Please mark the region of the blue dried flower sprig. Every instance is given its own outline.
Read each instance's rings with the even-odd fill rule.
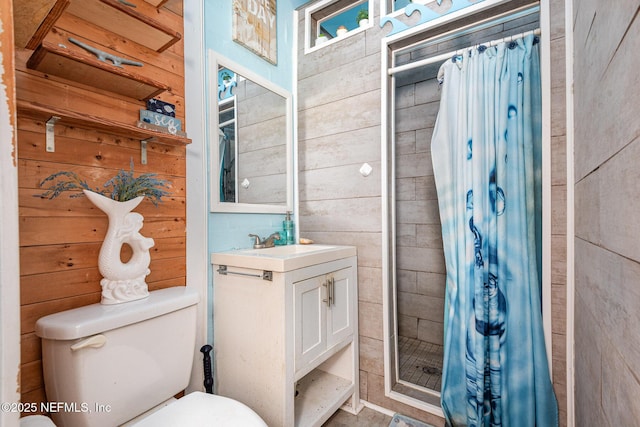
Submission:
[[[157,179],[157,174],[153,173],[146,173],[134,178],[134,168],[132,159],[129,171],[120,170],[117,174],[103,185],[104,189],[94,189],[90,188],[86,181],[80,178],[75,172],[67,171],[61,171],[53,174],[46,178],[39,184],[41,188],[48,182],[58,180],[48,187],[44,193],[35,195],[37,197],[53,199],[57,197],[62,193],[68,191],[78,192],[77,194],[73,194],[69,197],[79,197],[84,196],[83,190],[89,190],[117,201],[126,201],[131,200],[139,196],[143,196],[147,198],[157,207],[158,203],[162,202],[162,198],[171,194],[165,190],[169,188],[170,182],[163,180]],[[57,179],[65,176],[68,179]]]

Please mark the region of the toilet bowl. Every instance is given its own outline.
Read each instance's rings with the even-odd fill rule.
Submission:
[[[198,293],[187,287],[175,287],[151,292],[147,298],[115,305],[95,304],[43,317],[36,322],[36,334],[42,338],[43,368],[46,394],[49,402],[62,403],[64,409],[51,413],[53,420],[39,415],[21,418],[21,427],[110,427],[122,425],[133,426],[200,426],[204,425],[261,427],[266,425],[254,411],[240,402],[220,396],[198,392],[193,392],[177,400],[171,398],[188,386],[195,350],[196,308],[199,298]]]
[[[235,400],[221,396],[199,392],[193,392],[176,401],[134,421],[127,423],[125,427],[201,427],[205,425],[220,427],[267,427],[266,423],[252,410],[245,405]],[[20,419],[20,427],[56,427],[51,419],[42,415],[32,415]]]
[[[252,410],[245,405],[235,400],[221,396],[199,392],[193,392],[144,418],[138,422],[133,423],[130,427],[170,427],[174,426],[197,427],[208,425],[219,427],[267,427],[266,423]]]

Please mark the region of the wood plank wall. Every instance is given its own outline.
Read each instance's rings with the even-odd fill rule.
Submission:
[[[374,16],[374,26],[366,31],[304,55],[304,13],[300,13],[298,25],[298,109],[300,230],[301,236],[311,238],[320,243],[356,245],[358,249],[360,350],[360,395],[367,401],[436,425],[442,425],[442,419],[386,397],[384,389],[384,352],[382,290],[382,250],[380,124],[381,103],[380,98],[380,40],[389,30],[378,28],[379,16]],[[552,90],[552,232],[552,290],[553,382],[559,402],[561,425],[566,425],[566,344],[566,168],[564,87],[564,13],[563,0],[551,0],[552,34],[541,36],[551,38],[552,85],[547,90]],[[373,173],[366,179],[357,171],[365,161],[373,167]],[[380,10],[376,0],[376,12]]]
[[[171,181],[170,196],[156,208],[148,199],[135,210],[145,217],[142,234],[155,240],[151,253],[150,275],[146,279],[150,290],[186,284],[186,150],[184,146],[171,146],[148,143],[148,165],[140,164],[140,141],[89,129],[55,125],[55,153],[45,152],[44,121],[24,116],[18,116],[18,160],[19,188],[21,299],[21,402],[38,403],[46,400],[42,371],[41,341],[34,333],[36,320],[42,316],[100,301],[100,276],[97,265],[98,253],[108,225],[107,216],[83,197],[70,199],[66,193],[52,201],[33,196],[41,193],[39,182],[52,173],[62,170],[73,171],[88,181],[91,186],[100,186],[121,169],[128,170],[132,158],[136,173],[157,173],[159,178]],[[123,123],[135,124],[144,102],[102,91],[27,69],[25,64],[32,51],[20,49],[16,53],[17,99],[21,101],[49,104]],[[98,39],[107,38],[117,50],[146,64],[142,72],[170,85],[172,89],[157,98],[176,104],[176,116],[184,121],[184,47],[182,41],[159,54],[65,13],[58,22],[56,31],[89,34]],[[154,18],[183,34],[183,24],[181,2],[171,1],[171,10],[162,7]]]

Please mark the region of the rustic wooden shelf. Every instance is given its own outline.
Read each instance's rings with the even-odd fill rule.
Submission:
[[[191,143],[191,139],[180,136],[139,128],[135,125],[110,121],[104,118],[76,112],[59,107],[18,100],[17,103],[18,114],[23,116],[45,121],[48,121],[52,116],[59,117],[57,124],[68,126],[74,126],[79,128],[97,130],[114,135],[151,142],[168,145],[179,146],[185,146]]]
[[[76,82],[140,100],[146,100],[171,89],[170,87],[140,74],[139,67],[129,65],[117,66],[111,62],[100,60],[94,55],[73,44],[68,40],[61,39],[56,31],[51,33],[34,52],[27,62],[27,67],[48,74],[58,76]]]
[[[14,13],[15,45],[19,47],[33,50],[39,45],[58,19],[69,5],[69,0],[14,0],[13,4],[14,8]]]
[[[152,18],[147,14],[143,13],[146,6],[152,10],[158,10],[149,5],[142,2],[135,7],[127,5],[117,0],[72,0],[66,11],[71,14],[91,23],[161,53],[182,38],[181,34]]]
[[[161,7],[163,4],[167,2],[167,0],[144,0],[148,3],[152,5],[157,8]]]

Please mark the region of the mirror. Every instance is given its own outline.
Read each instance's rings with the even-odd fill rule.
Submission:
[[[292,107],[291,94],[230,60],[211,52],[209,61],[210,137],[211,151],[211,211],[218,212],[282,213],[292,210],[292,153]]]

